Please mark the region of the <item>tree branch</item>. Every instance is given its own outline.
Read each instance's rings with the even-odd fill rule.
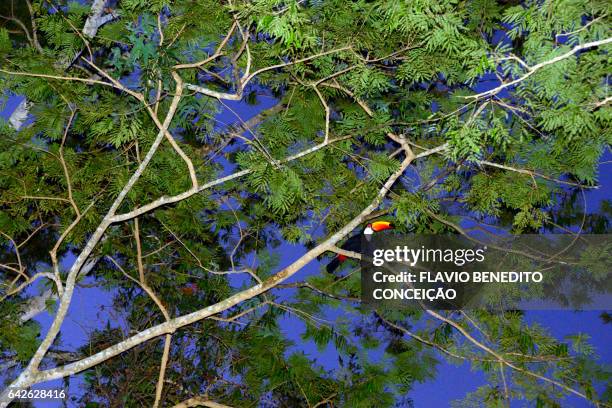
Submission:
[[[207,396],[197,396],[188,399],[178,404],[177,404],[172,408],[188,408],[192,407],[203,406],[209,408],[232,408],[232,407],[209,400]]]
[[[351,46],[347,46],[315,54],[298,60],[281,63],[259,69],[250,74],[246,74],[240,79],[237,87],[238,91],[234,93],[219,92],[197,85],[186,83],[186,88],[199,93],[219,99],[229,100],[233,100],[237,101],[242,99],[243,95],[242,94],[244,88],[253,78],[262,73],[271,70],[306,62],[330,54],[348,50],[352,48]]]
[[[164,196],[150,203],[126,213],[116,215],[111,218],[112,223],[125,221],[153,210],[159,207],[184,200],[195,194],[226,182],[249,174],[254,171],[250,169],[245,169],[221,178],[209,182],[201,185],[196,188],[192,188],[180,194],[169,197]],[[279,161],[279,164],[287,163],[305,156],[321,149],[332,143],[350,138],[350,135],[333,139],[322,143]]]
[[[273,288],[298,272],[306,265],[333,246],[361,224],[382,202],[392,186],[408,167],[414,159],[434,154],[438,147],[415,156],[408,153],[398,170],[392,174],[379,191],[372,202],[358,215],[341,229],[288,266],[262,283],[237,293],[217,303],[183,316],[179,317],[142,331],[127,339],[93,355],[76,362],[44,371],[39,371],[20,381],[15,381],[13,386],[22,386],[64,377],[83,371],[124,352],[144,342],[164,334],[170,334],[183,327],[217,314],[253,297],[260,295]]]
[[[463,327],[452,320],[445,317],[432,310],[425,309],[425,312],[433,317],[450,325],[459,332],[474,345],[496,358],[500,362],[514,370],[549,383],[561,388],[566,391],[583,398],[589,400],[586,395],[562,383],[526,369],[521,368],[508,361],[498,353],[477,340],[465,329]]]
[[[590,42],[576,46],[569,51],[552,59],[542,62],[528,68],[528,72],[520,77],[507,83],[505,83],[493,89],[478,94],[466,96],[463,98],[470,99],[476,99],[495,95],[505,89],[521,82],[525,80],[542,68],[567,58],[577,53],[582,50],[607,44],[612,42],[612,38],[606,38],[608,39]]]
[[[95,37],[99,28],[116,17],[113,13],[105,15],[103,15],[104,11],[104,7],[106,3],[106,0],[94,0],[93,5],[92,3],[90,14],[85,23],[83,30],[83,34],[88,37],[91,38]]]
[[[25,370],[4,391],[0,396],[0,408],[5,408],[12,399],[8,395],[10,389],[15,387],[19,388],[26,387],[34,383],[40,374],[38,368],[41,361],[58,334],[65,318],[72,298],[77,277],[81,268],[111,223],[111,219],[127,195],[144,171],[156,152],[164,137],[165,132],[173,118],[182,95],[183,86],[177,75],[176,91],[163,125],[163,129],[159,132],[143,160],[123,188],[77,258],[68,272],[64,292],[60,299],[60,304],[54,320],[46,335]]]

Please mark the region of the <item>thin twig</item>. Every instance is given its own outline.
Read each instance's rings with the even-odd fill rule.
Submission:
[[[585,49],[607,44],[612,42],[612,38],[608,38],[602,40],[589,42],[573,47],[570,51],[546,61],[544,61],[528,68],[528,72],[520,77],[516,79],[498,86],[497,87],[487,91],[473,95],[466,96],[463,98],[472,99],[477,99],[494,95],[509,87],[517,84],[525,80],[542,68],[567,58]]]

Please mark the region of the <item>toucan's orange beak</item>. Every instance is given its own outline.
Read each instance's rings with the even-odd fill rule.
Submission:
[[[377,232],[391,229],[395,228],[391,225],[393,224],[387,221],[376,221],[371,224],[371,227],[373,231]]]

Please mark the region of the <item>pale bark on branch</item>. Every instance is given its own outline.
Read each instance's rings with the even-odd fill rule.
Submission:
[[[479,348],[496,358],[502,364],[514,370],[543,381],[556,386],[568,392],[585,399],[590,400],[585,394],[556,380],[544,376],[532,371],[522,368],[507,360],[500,354],[475,338],[464,328],[460,325],[452,320],[447,318],[432,310],[426,309],[425,312],[435,318],[448,324],[463,335],[466,339]]]
[[[186,88],[193,91],[218,99],[238,101],[243,98],[243,91],[247,84],[254,78],[261,73],[280,68],[306,62],[327,55],[349,50],[353,47],[350,46],[343,47],[318,53],[307,57],[292,61],[277,64],[259,69],[249,74],[248,72],[239,79],[237,86],[237,92],[231,93],[215,91],[208,88],[192,84],[186,84]]]
[[[198,407],[200,406],[210,408],[232,408],[230,406],[218,403],[211,400],[204,396],[197,396],[188,399],[180,403],[173,406],[173,408],[185,408]]]
[[[520,64],[528,67],[526,73],[518,78],[506,83],[504,83],[490,90],[473,95],[466,96],[463,98],[472,99],[476,99],[495,95],[507,88],[515,85],[525,80],[543,68],[570,57],[583,50],[611,43],[612,41],[612,37],[601,40],[589,42],[575,46],[570,51],[546,61],[544,61],[532,66],[528,66],[524,63]]]
[[[106,3],[106,0],[94,0],[91,9],[89,16],[86,21],[83,30],[83,34],[88,37],[91,38],[95,37],[99,28],[103,25],[112,20],[116,17],[114,13],[104,14],[104,7]]]
[[[162,206],[182,201],[198,193],[224,183],[231,180],[245,176],[252,173],[253,169],[245,169],[214,180],[190,189],[182,193],[170,197],[164,196],[147,204],[126,213],[114,215],[111,219],[112,223],[125,221],[146,213]],[[278,161],[279,164],[287,163],[298,159],[307,155],[315,152],[327,146],[332,143],[350,138],[352,136],[344,136],[329,140],[316,145],[303,151]]]
[[[78,256],[69,271],[66,280],[65,288],[60,300],[59,306],[53,322],[46,335],[26,368],[0,396],[0,408],[6,407],[11,400],[8,395],[11,387],[16,387],[20,388],[29,386],[35,383],[40,373],[38,369],[39,365],[47,351],[58,335],[69,308],[79,272],[84,265],[98,243],[102,238],[111,223],[110,219],[114,216],[117,210],[129,192],[138,180],[155,154],[165,136],[165,132],[173,118],[182,95],[183,86],[178,75],[174,75],[176,83],[176,90],[162,127],[141,163],[116,198],[107,213]]]
[[[30,105],[25,97],[18,105],[9,117],[8,121],[10,126],[17,130],[21,129],[29,113]]]
[[[57,300],[58,296],[55,292],[49,289],[38,295],[31,298],[22,307],[21,314],[19,318],[21,322],[25,322],[34,318],[44,311],[46,310],[47,302]],[[80,276],[84,276],[91,272],[97,263],[99,259],[97,256],[89,259],[81,269],[80,272]]]
[[[90,14],[84,25],[83,32],[84,35],[90,38],[95,37],[99,28],[116,17],[114,13],[103,15],[105,3],[106,5],[106,0],[95,0],[92,5]],[[31,104],[24,98],[9,117],[8,122],[15,130],[19,130],[23,125],[29,113],[30,106]],[[38,42],[32,7],[29,1],[27,3],[31,16],[32,14],[33,30],[33,37],[32,42],[38,51],[43,52],[42,48]],[[25,33],[29,36],[27,29]]]
[[[377,194],[373,201],[358,215],[341,229],[281,271],[261,283],[233,295],[222,301],[186,315],[181,316],[142,331],[127,339],[93,355],[70,364],[43,371],[30,372],[28,376],[24,377],[20,376],[13,384],[20,387],[72,375],[97,365],[132,348],[149,340],[165,334],[171,334],[183,327],[222,312],[244,301],[260,295],[273,288],[298,272],[307,264],[328,250],[361,224],[381,203],[395,182],[415,159],[428,156],[438,151],[439,147],[421,153],[415,156],[409,151],[399,169],[390,176]]]

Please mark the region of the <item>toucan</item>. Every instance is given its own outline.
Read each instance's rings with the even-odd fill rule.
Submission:
[[[367,225],[362,234],[369,240],[372,235],[377,232],[393,229],[394,228],[393,224],[387,221],[375,221]],[[347,239],[341,248],[348,251],[359,252],[361,245],[361,234],[357,234]],[[347,256],[339,254],[326,266],[327,273],[332,273],[339,267],[341,263],[347,259]]]

